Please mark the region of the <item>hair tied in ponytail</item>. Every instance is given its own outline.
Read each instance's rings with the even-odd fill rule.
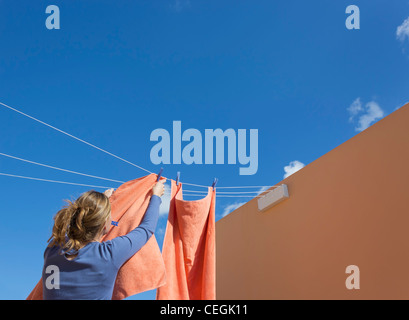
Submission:
[[[49,240],[49,246],[57,245],[67,253],[76,252],[82,247],[88,243],[95,240],[101,233],[109,216],[111,211],[111,207],[109,199],[103,194],[92,190],[82,194],[76,201],[67,201],[67,205],[58,212],[54,218],[54,224],[52,234]]]

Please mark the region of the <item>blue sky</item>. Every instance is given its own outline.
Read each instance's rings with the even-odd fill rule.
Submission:
[[[131,1],[22,1],[0,0],[0,102],[7,104],[154,172],[161,168],[151,162],[150,151],[154,144],[149,138],[153,129],[164,128],[171,133],[173,121],[182,121],[182,131],[192,127],[203,133],[205,129],[258,129],[258,172],[250,176],[239,175],[240,164],[186,165],[164,165],[164,176],[174,179],[180,170],[182,181],[210,186],[215,176],[219,179],[218,186],[274,185],[293,172],[310,163],[407,102],[409,89],[409,1],[364,0],[350,1],[201,1],[189,0]],[[52,227],[52,218],[63,204],[63,199],[76,197],[90,188],[0,176],[2,213],[0,225],[1,259],[0,299],[24,299],[40,278],[43,252]],[[145,175],[143,171],[0,106],[0,152],[33,161],[94,175],[125,181]],[[113,187],[120,184],[65,173],[0,156],[0,173]],[[216,220],[250,198],[220,198],[216,205]],[[360,8],[360,30],[349,30],[345,27],[346,7],[352,3]],[[60,30],[47,30],[45,8],[52,3],[60,8]],[[166,207],[159,220],[158,238],[161,245],[166,222]],[[154,290],[131,298],[154,299]]]

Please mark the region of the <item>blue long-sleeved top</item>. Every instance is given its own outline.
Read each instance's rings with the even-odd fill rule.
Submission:
[[[42,274],[43,290],[43,297],[45,300],[52,299],[62,299],[66,300],[77,299],[97,299],[110,300],[112,296],[114,285],[119,268],[131,257],[144,246],[155,231],[159,214],[159,207],[162,201],[160,197],[153,194],[143,219],[139,226],[127,234],[104,242],[90,242],[82,248],[78,250],[78,254],[73,260],[69,260],[60,252],[60,246],[47,247],[44,253],[44,265]],[[59,281],[59,289],[56,281]]]

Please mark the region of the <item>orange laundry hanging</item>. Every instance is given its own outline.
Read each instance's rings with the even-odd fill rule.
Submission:
[[[165,283],[165,265],[158,244],[153,234],[146,244],[119,269],[114,287],[112,299],[117,300],[145,291],[157,288]],[[117,227],[112,226],[109,232],[103,237],[101,241],[106,241],[127,234],[140,224],[149,204],[150,200],[152,187],[156,184],[157,174],[151,174],[140,178],[126,182],[117,189],[110,198],[111,206],[111,216],[113,220],[119,222]],[[27,298],[27,300],[41,300],[43,296],[42,280],[36,286]],[[161,178],[161,180],[166,180],[166,178]]]
[[[215,209],[216,191],[209,187],[207,196],[199,200],[191,201],[187,201],[183,200],[182,182],[177,185],[175,181],[171,180],[171,198],[167,226],[162,250],[162,254],[166,268],[166,284],[157,289],[156,300],[215,300]]]

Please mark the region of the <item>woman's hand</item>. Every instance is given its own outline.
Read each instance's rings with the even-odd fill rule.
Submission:
[[[154,195],[156,195],[160,197],[164,194],[165,187],[164,186],[164,180],[158,182],[153,186],[152,190]]]
[[[108,190],[104,191],[104,193],[109,199],[113,193],[115,189],[111,188],[112,189],[106,189]]]

